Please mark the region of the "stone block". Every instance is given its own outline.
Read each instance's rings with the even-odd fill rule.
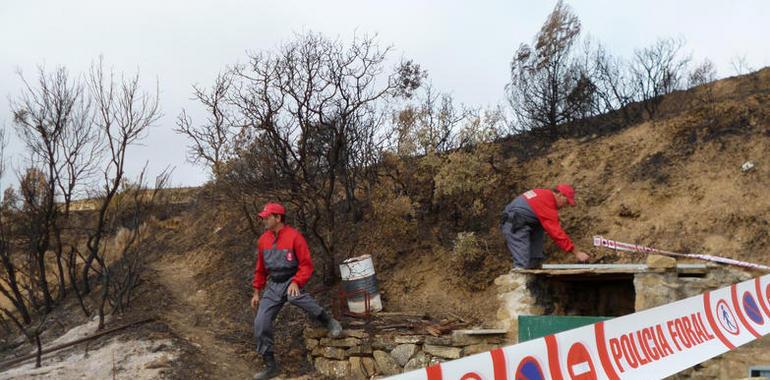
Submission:
[[[491,334],[487,335],[481,334],[478,335],[474,334],[468,334],[457,332],[453,332],[452,337],[451,335],[452,346],[458,347],[462,347],[471,345],[482,344],[486,343],[489,344],[500,344],[503,340],[501,336],[496,334]],[[507,333],[507,329],[503,329],[506,333]]]
[[[320,357],[315,359],[315,368],[321,375],[334,378],[339,378],[346,379],[350,377],[350,362],[346,360],[347,361],[331,360],[326,358]]]
[[[667,256],[657,255],[652,254],[647,256],[646,263],[649,269],[658,270],[666,270],[676,268],[677,263],[676,259]]]
[[[437,336],[439,337],[431,336],[426,336],[425,339],[425,344],[435,345],[450,346],[452,345],[452,337],[450,336]]]
[[[416,335],[400,335],[394,337],[393,341],[398,344],[421,344],[423,343],[425,338],[424,336]]]
[[[351,379],[358,380],[365,380],[369,378],[366,369],[363,364],[361,357],[352,357],[349,359],[350,367],[350,371]]]
[[[510,272],[510,273],[497,277],[494,282],[498,287],[498,292],[502,293],[520,290],[526,291],[527,284],[533,279],[532,275],[530,274],[514,272]]]
[[[390,354],[400,367],[404,367],[407,363],[415,354],[418,350],[417,345],[413,344],[403,344],[398,346],[390,352]]]
[[[634,283],[636,297],[635,302],[635,309],[638,311],[665,304],[675,301],[681,298],[678,293],[680,286],[677,280],[676,273],[672,272],[657,273],[648,272],[635,274]]]
[[[423,352],[418,352],[408,361],[404,367],[405,372],[427,367],[430,363],[431,357]]]
[[[457,347],[445,346],[426,344],[423,347],[424,352],[433,356],[448,359],[457,359],[461,357],[462,349]]]
[[[367,374],[367,377],[370,378],[375,375],[376,375],[377,371],[376,370],[376,363],[374,359],[369,357],[362,357],[361,360],[363,366]]]
[[[381,350],[390,351],[395,348],[398,344],[395,343],[392,337],[387,336],[383,336],[374,336],[371,341],[371,344],[374,349]]]
[[[306,338],[305,341],[305,345],[307,349],[312,351],[315,348],[319,345],[319,341],[316,339],[312,339]]]
[[[347,351],[348,356],[371,356],[373,352],[373,349],[370,343],[362,343],[361,345],[349,348]]]
[[[357,346],[361,344],[361,340],[357,338],[349,337],[350,338],[333,339],[327,338],[321,339],[320,344],[324,346],[335,347],[341,347],[348,348],[352,347]]]
[[[401,373],[401,368],[391,356],[387,352],[376,350],[373,354],[377,369],[379,373],[384,375],[389,376],[395,375]]]
[[[462,352],[462,356],[468,356],[492,350],[499,347],[498,345],[483,343],[480,344],[470,345],[463,348]]]
[[[333,347],[329,347],[319,346],[312,350],[311,355],[316,356],[322,356],[329,359],[342,360],[347,359],[348,356],[346,350]]]
[[[352,337],[360,339],[365,339],[369,337],[369,335],[366,331],[359,329],[355,329],[357,330],[343,330],[342,336],[345,337]]]
[[[308,327],[304,329],[303,333],[303,337],[309,339],[318,339],[327,337],[328,333],[328,329],[321,327]]]

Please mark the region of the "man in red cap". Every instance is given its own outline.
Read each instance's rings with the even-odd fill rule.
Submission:
[[[269,379],[278,375],[279,369],[275,359],[273,348],[273,321],[284,304],[288,302],[302,308],[311,318],[325,324],[331,337],[339,337],[342,331],[340,323],[330,316],[303,288],[313,274],[313,266],[308,245],[300,232],[285,224],[285,210],[282,205],[269,202],[259,214],[263,221],[266,232],[258,239],[257,260],[253,283],[254,291],[250,306],[257,311],[254,323],[254,331],[257,343],[257,350],[263,357],[265,368],[255,375],[255,379]]]
[[[590,257],[584,251],[576,250],[572,241],[562,228],[559,221],[558,210],[568,205],[575,207],[575,192],[572,186],[568,184],[560,184],[552,189],[536,189],[530,190],[519,196],[506,206],[503,212],[501,220],[501,228],[508,248],[512,255],[515,267],[528,269],[539,268],[544,260],[543,248],[544,238],[544,231],[551,237],[559,248],[568,253],[573,253],[580,262],[586,262]]]

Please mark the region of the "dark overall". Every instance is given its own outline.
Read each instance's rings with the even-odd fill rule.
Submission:
[[[288,249],[276,249],[274,244],[272,249],[263,250],[264,265],[269,275],[267,282],[262,294],[254,323],[254,333],[256,338],[257,348],[259,354],[272,353],[274,340],[273,333],[273,322],[280,310],[287,301],[301,308],[315,320],[323,313],[323,309],[304,289],[300,289],[300,294],[295,297],[288,297],[287,290],[298,269],[298,261],[293,251]]]
[[[507,247],[512,255],[514,266],[520,268],[536,268],[540,267],[544,259],[543,249],[544,241],[544,230],[539,220],[526,200],[523,196],[519,196],[506,206],[501,217],[501,225],[502,233],[506,241]]]

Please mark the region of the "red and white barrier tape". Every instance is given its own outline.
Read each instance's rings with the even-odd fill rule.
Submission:
[[[619,242],[603,238],[602,236],[594,236],[593,241],[595,247],[605,247],[610,249],[630,252],[647,253],[655,253],[669,256],[689,258],[697,259],[754,269],[766,271],[770,271],[770,266],[741,261],[723,257],[701,254],[689,254],[679,253],[628,243]]]
[[[639,379],[664,378],[708,360],[770,333],[770,274],[672,303],[538,339],[443,363],[392,377],[397,380],[517,380],[574,379],[578,380],[615,379]]]

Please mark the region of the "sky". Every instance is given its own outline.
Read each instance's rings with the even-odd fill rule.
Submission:
[[[458,0],[424,1],[417,0],[357,1],[329,0],[317,1],[154,0],[115,1],[111,0],[0,0],[0,125],[10,136],[8,151],[11,171],[0,183],[3,188],[17,179],[13,172],[21,166],[23,150],[13,130],[9,100],[21,94],[22,84],[17,73],[21,71],[28,80],[34,80],[40,64],[50,71],[61,65],[74,74],[82,73],[102,55],[107,66],[129,74],[139,73],[145,88],[152,91],[157,80],[163,116],[140,145],[131,150],[128,174],[135,177],[146,163],[151,176],[171,166],[173,186],[195,186],[209,179],[206,169],[186,161],[187,140],[174,132],[176,118],[184,107],[196,122],[206,116],[192,97],[192,84],[209,85],[226,66],[247,61],[248,53],[272,49],[301,32],[311,31],[348,41],[355,34],[377,34],[381,44],[393,46],[392,61],[411,58],[428,70],[433,87],[452,94],[458,102],[476,105],[491,105],[503,102],[505,85],[509,80],[509,63],[519,43],[530,42],[557,1],[464,1]],[[635,48],[646,46],[663,37],[684,38],[695,62],[707,57],[715,63],[720,77],[735,75],[730,61],[742,56],[755,69],[770,65],[770,1],[654,0],[567,0],[581,21],[584,33],[606,45],[612,53],[629,58]]]

